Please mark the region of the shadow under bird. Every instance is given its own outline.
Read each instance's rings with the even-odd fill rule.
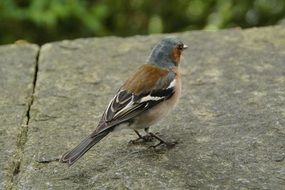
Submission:
[[[153,146],[154,148],[163,144],[170,146],[174,145],[174,142],[169,142],[164,140],[156,134],[149,132],[149,127],[163,118],[177,103],[181,93],[181,83],[179,67],[180,58],[183,50],[188,47],[175,37],[166,37],[157,43],[152,50],[146,63],[140,66],[125,82],[119,89],[114,97],[109,103],[96,129],[76,147],[66,153],[61,157],[60,162],[66,163],[70,166],[83,156],[87,151],[120,125],[124,123],[128,128],[133,129],[138,136],[138,139],[130,141],[134,143],[140,140],[148,141],[152,139],[156,139],[160,142]],[[147,134],[143,137],[139,132],[139,130],[144,130]]]

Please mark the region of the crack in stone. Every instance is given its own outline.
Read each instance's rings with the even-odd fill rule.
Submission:
[[[5,189],[14,189],[16,184],[16,178],[20,171],[21,164],[23,157],[23,155],[24,147],[27,141],[28,130],[28,126],[30,121],[30,113],[34,100],[34,95],[37,81],[38,73],[38,67],[39,57],[41,48],[40,46],[36,55],[36,59],[34,69],[34,73],[32,87],[32,92],[29,98],[25,115],[20,130],[20,132],[17,137],[16,146],[16,150],[12,163],[12,172],[10,182],[7,183]]]

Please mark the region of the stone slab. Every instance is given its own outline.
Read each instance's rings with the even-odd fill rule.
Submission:
[[[22,144],[21,139],[21,133],[27,122],[27,112],[32,94],[33,87],[33,83],[36,61],[38,50],[38,46],[34,45],[6,45],[4,46],[0,46],[0,153],[0,189],[1,189],[13,182],[13,176],[18,168],[16,168],[20,161],[21,147]]]
[[[285,26],[257,28],[245,30],[234,29],[215,32],[186,32],[177,34],[189,47],[181,64],[183,80],[183,93],[180,103],[170,116],[152,129],[170,139],[176,139],[180,143],[174,148],[169,150],[163,149],[156,150],[148,149],[147,145],[129,146],[128,141],[137,137],[132,131],[122,131],[110,135],[92,149],[71,168],[59,163],[39,164],[35,160],[59,156],[74,146],[94,129],[108,102],[122,83],[132,71],[145,61],[151,48],[164,35],[139,36],[124,38],[111,37],[82,39],[50,43],[43,46],[40,53],[38,77],[26,144],[17,185],[17,189],[282,189],[285,184],[285,73]]]

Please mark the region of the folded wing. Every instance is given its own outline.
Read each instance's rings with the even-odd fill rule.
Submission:
[[[130,122],[137,116],[151,108],[168,99],[174,94],[176,81],[174,72],[167,70],[162,77],[160,72],[146,72],[152,75],[150,76],[145,75],[146,81],[149,76],[155,79],[157,79],[151,83],[146,82],[136,81],[136,76],[131,82],[138,84],[132,89],[129,84],[128,86],[123,85],[112,100],[110,102],[102,117],[97,129],[92,133],[95,135],[122,123]],[[141,89],[140,85],[145,85],[147,83],[150,85],[146,88],[147,87],[141,88],[144,89],[139,91],[136,89]],[[152,76],[158,73],[159,76]],[[106,125],[101,125],[104,123]]]

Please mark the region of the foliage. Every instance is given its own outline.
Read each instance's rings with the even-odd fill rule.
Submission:
[[[178,0],[170,0],[166,1],[152,0],[73,0],[0,0],[0,43],[11,43],[19,39],[24,39],[32,42],[41,44],[45,42],[70,38],[113,35],[122,36],[128,36],[137,34],[166,33],[183,31],[200,29],[215,30],[232,27],[240,27],[245,28],[255,26],[271,25],[276,24],[285,18],[285,0]]]

